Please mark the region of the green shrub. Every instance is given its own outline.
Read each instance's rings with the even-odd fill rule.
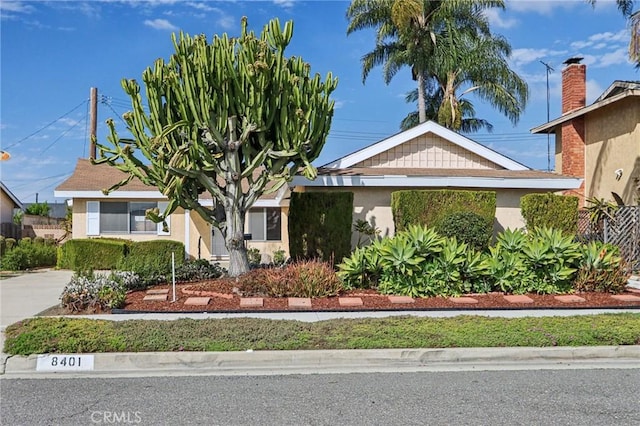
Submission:
[[[472,212],[456,212],[445,217],[436,229],[439,234],[446,237],[455,237],[457,240],[468,244],[470,248],[481,251],[487,249],[493,234],[493,220],[489,221],[477,214]]]
[[[449,215],[459,212],[473,212],[480,216],[493,226],[496,208],[496,191],[437,190],[405,190],[392,192],[391,197],[391,204],[396,232],[403,231],[411,225],[421,225],[438,228],[443,220]]]
[[[250,267],[255,268],[255,267],[259,267],[261,263],[261,254],[259,249],[255,248],[248,248],[247,251],[247,256]]]
[[[200,259],[196,260],[183,262],[183,264],[176,268],[176,280],[182,282],[187,282],[213,279],[218,278],[225,274],[226,270],[217,263],[212,264],[207,259]]]
[[[573,288],[577,291],[596,291],[610,293],[619,293],[624,291],[627,281],[629,275],[626,269],[624,260],[620,257],[618,248],[609,244],[598,242],[591,242],[582,246],[576,277],[573,283]]]
[[[557,229],[561,230],[564,234],[573,236],[577,233],[578,211],[578,197],[572,196],[557,195],[552,193],[545,193],[541,194],[527,194],[521,198],[521,213],[525,221],[527,229],[531,229],[543,227]]]
[[[42,237],[38,236],[34,238],[33,241],[34,244],[43,244],[45,243],[45,239]]]
[[[274,252],[272,258],[272,259],[274,266],[279,267],[284,265],[287,261],[286,253],[283,249],[279,249],[275,251]]]
[[[169,240],[150,240],[152,241],[135,242],[131,242],[127,254],[122,260],[118,262],[114,268],[123,271],[132,271],[139,275],[140,279],[140,287],[142,288],[169,280],[171,276],[172,264],[172,253],[174,253],[175,263],[177,269],[184,263],[184,245],[180,242]]]
[[[49,215],[51,208],[46,201],[42,203],[34,203],[28,206],[25,211],[26,214],[33,215],[41,216],[45,217]]]
[[[278,297],[324,297],[338,295],[343,288],[339,279],[329,263],[313,260],[308,261],[298,261],[281,268],[266,268],[256,269],[240,277],[239,287],[244,295]]]
[[[128,244],[131,241],[116,239],[96,238],[94,239],[73,239],[66,242],[59,247],[57,267],[61,269],[82,270],[106,270],[115,269],[119,262],[123,260],[128,250]]]
[[[0,256],[1,258],[4,254],[6,250],[6,239],[4,236],[0,235]]]
[[[1,268],[5,270],[23,270],[41,267],[48,267],[56,265],[56,247],[42,244],[33,244],[28,240],[24,242],[21,241],[19,244],[5,253],[0,260]]]
[[[16,244],[16,240],[13,238],[6,238],[5,241],[5,248],[7,251],[13,248]]]
[[[348,256],[351,250],[351,232],[353,209],[353,192],[307,192],[303,193],[293,192],[291,198],[288,226],[289,234],[289,252],[292,259],[318,259],[335,263],[341,261],[343,257]]]

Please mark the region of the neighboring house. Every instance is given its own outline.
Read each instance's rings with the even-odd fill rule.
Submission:
[[[5,183],[0,182],[0,223],[13,223],[13,216],[17,210],[23,210],[23,205],[18,199],[4,184]]]
[[[55,196],[72,199],[73,211],[73,229],[72,238],[105,237],[123,238],[139,241],[161,238],[179,241],[184,243],[187,256],[194,258],[223,260],[229,256],[220,232],[202,219],[197,213],[179,208],[167,219],[169,227],[168,232],[163,232],[161,224],[156,224],[145,218],[145,210],[156,207],[161,211],[166,207],[168,199],[155,188],[145,185],[137,179],[105,196],[102,191],[123,180],[127,175],[108,164],[92,165],[88,159],[79,159],[72,176],[55,189]],[[288,200],[284,198],[288,190],[285,184],[280,191],[260,198],[248,212],[246,220],[246,232],[251,235],[251,240],[247,242],[247,246],[258,248],[260,252],[270,254],[279,249],[288,251],[287,226]],[[213,200],[204,193],[200,203],[207,206],[213,206]]]
[[[15,195],[0,181],[0,235],[4,236],[4,237],[17,239],[21,238],[21,226],[14,224],[13,221],[14,214],[18,211],[23,210],[23,205]]]
[[[364,219],[377,227],[383,236],[393,236],[394,228],[391,206],[391,192],[404,189],[459,189],[496,191],[497,197],[496,219],[493,232],[525,226],[520,211],[520,197],[526,194],[536,192],[552,192],[579,188],[582,179],[533,170],[482,145],[434,122],[428,121],[406,131],[397,134],[318,168],[318,176],[313,182],[297,175],[291,185],[294,191],[350,191],[354,193],[354,220]],[[352,244],[357,241],[357,235],[353,235]]]
[[[565,62],[566,66],[562,72],[562,116],[531,130],[536,134],[554,133],[556,141],[555,170],[560,173],[584,179],[583,185],[576,190],[568,193],[580,196],[582,206],[587,198],[593,197],[613,201],[617,194],[627,206],[637,204],[640,179],[640,82],[615,81],[590,105],[586,107],[586,66],[579,63],[580,58],[572,58]]]
[[[310,181],[301,176],[295,176],[290,186],[293,191],[350,191],[354,193],[354,219],[365,219],[380,229],[383,235],[393,235],[394,229],[391,207],[391,192],[403,189],[439,189],[446,188],[497,191],[496,232],[508,228],[518,228],[524,225],[520,210],[520,196],[534,192],[552,192],[579,188],[582,179],[533,170],[461,135],[432,122],[426,122],[409,130],[402,132],[319,168],[317,179]],[[156,189],[135,180],[106,196],[101,191],[122,180],[126,175],[113,167],[106,165],[91,165],[88,159],[80,159],[72,176],[55,189],[56,197],[72,198],[73,208],[73,238],[100,237],[114,237],[138,240],[166,238],[183,242],[190,257],[224,260],[227,254],[221,235],[194,212],[177,209],[169,218],[169,233],[164,233],[161,226],[153,223],[145,218],[145,209],[157,207],[162,211],[168,200]],[[289,187],[284,186],[279,192],[260,198],[247,215],[246,232],[253,235],[247,246],[257,248],[263,253],[270,254],[279,249],[288,250],[288,229]],[[201,198],[201,204],[213,206],[211,198]]]

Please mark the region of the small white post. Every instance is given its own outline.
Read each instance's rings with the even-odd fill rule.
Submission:
[[[173,294],[173,298],[172,302],[176,302],[176,288],[175,269],[175,252],[172,252],[172,284]]]

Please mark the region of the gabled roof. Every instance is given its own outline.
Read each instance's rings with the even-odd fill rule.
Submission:
[[[546,133],[556,133],[556,127],[568,121],[609,105],[629,97],[634,97],[640,100],[640,82],[624,81],[616,80],[592,104],[578,109],[563,115],[560,117],[544,124],[531,129],[531,132],[535,134]]]
[[[623,92],[627,90],[640,90],[640,81],[630,81],[616,80],[596,99],[594,103],[598,102],[616,95]]]
[[[432,133],[448,141],[495,163],[503,167],[508,170],[529,170],[528,167],[509,158],[487,147],[460,134],[446,128],[432,121],[427,121],[408,130],[396,134],[348,155],[326,164],[322,167],[330,169],[341,169],[351,167],[359,163],[376,155],[400,145],[427,133]]]
[[[133,178],[129,183],[108,195],[104,195],[102,191],[125,179],[127,174],[105,163],[92,165],[89,159],[78,159],[75,170],[71,176],[57,187],[54,192],[54,197],[102,199],[113,198],[126,199],[167,199],[156,187],[146,185],[137,178]],[[274,207],[280,204],[288,187],[284,185],[279,191],[262,196],[253,206],[257,207]],[[200,200],[203,205],[213,205],[211,195],[206,192],[200,195]]]
[[[23,209],[23,205],[17,197],[0,181],[0,187],[2,191],[6,193],[8,197],[12,200],[19,209]]]
[[[459,188],[497,188],[548,190],[576,189],[580,186],[582,179],[545,172],[535,171],[474,141],[431,121],[428,121],[406,131],[397,134],[318,168],[318,177],[311,181],[302,176],[295,176],[289,186],[328,187],[392,187]],[[504,168],[498,170],[474,168],[404,168],[382,167],[358,167],[364,161],[427,133],[432,133],[447,141],[486,159]]]

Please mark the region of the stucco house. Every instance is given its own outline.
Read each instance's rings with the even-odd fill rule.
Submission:
[[[579,188],[582,179],[534,170],[432,121],[428,121],[415,127],[392,136],[318,168],[318,177],[312,182],[301,176],[294,177],[292,185],[294,191],[352,191],[354,195],[354,220],[363,219],[376,226],[383,236],[393,236],[394,228],[391,206],[391,192],[404,189],[459,189],[496,191],[497,205],[494,233],[509,228],[519,228],[524,226],[524,221],[520,213],[520,196],[535,192],[553,192]],[[358,236],[354,234],[352,244],[356,242]]]
[[[24,206],[16,196],[6,187],[4,183],[0,182],[0,235],[9,238],[14,238],[16,239],[21,238],[21,227],[14,224],[13,222],[13,218],[16,211],[23,210]]]
[[[288,227],[289,191],[352,191],[354,195],[354,219],[365,219],[380,229],[383,235],[393,235],[394,228],[391,210],[391,192],[403,189],[460,189],[493,190],[497,192],[496,232],[508,228],[516,228],[524,225],[520,212],[520,196],[533,192],[553,192],[579,188],[582,179],[533,170],[472,140],[432,122],[427,122],[408,130],[397,134],[320,167],[317,178],[312,181],[297,175],[290,184],[276,193],[260,198],[248,214],[245,231],[253,236],[247,246],[257,248],[263,253],[270,254],[279,249],[288,250]],[[228,256],[221,236],[196,213],[179,209],[169,217],[169,233],[144,217],[145,210],[156,206],[162,210],[168,201],[160,192],[135,179],[125,186],[105,196],[101,191],[124,178],[123,173],[107,165],[92,165],[87,159],[80,159],[72,176],[55,189],[55,196],[73,199],[73,238],[102,237],[114,237],[141,240],[166,238],[184,242],[188,256],[222,261]],[[202,197],[201,204],[212,206],[213,200]]]
[[[23,205],[15,195],[6,187],[4,183],[0,182],[0,223],[13,223],[13,217],[16,210],[23,210]]]
[[[586,66],[580,63],[580,58],[572,58],[565,62],[566,66],[562,72],[562,116],[532,129],[533,133],[539,134],[554,133],[556,142],[555,166],[556,172],[584,179],[583,184],[575,190],[570,190],[570,194],[580,196],[582,206],[586,199],[593,197],[613,201],[616,193],[626,205],[636,205],[639,196],[640,172],[640,81],[615,81],[590,105],[586,106]]]
[[[221,235],[218,230],[213,228],[196,213],[179,208],[167,219],[168,232],[163,232],[161,224],[156,224],[145,218],[145,211],[150,208],[158,207],[162,212],[168,202],[167,198],[155,188],[145,185],[137,178],[107,196],[101,191],[124,179],[124,173],[106,164],[92,165],[88,159],[78,159],[73,175],[55,189],[54,196],[72,199],[73,219],[72,238],[112,237],[141,241],[160,238],[184,242],[187,257],[220,260],[228,259],[228,253]],[[247,233],[252,235],[248,245],[259,249],[261,253],[272,253],[280,248],[288,252],[287,224],[288,200],[284,198],[289,189],[285,185],[280,191],[261,197],[249,211],[246,219]],[[202,205],[213,206],[213,200],[205,195],[200,201]]]

